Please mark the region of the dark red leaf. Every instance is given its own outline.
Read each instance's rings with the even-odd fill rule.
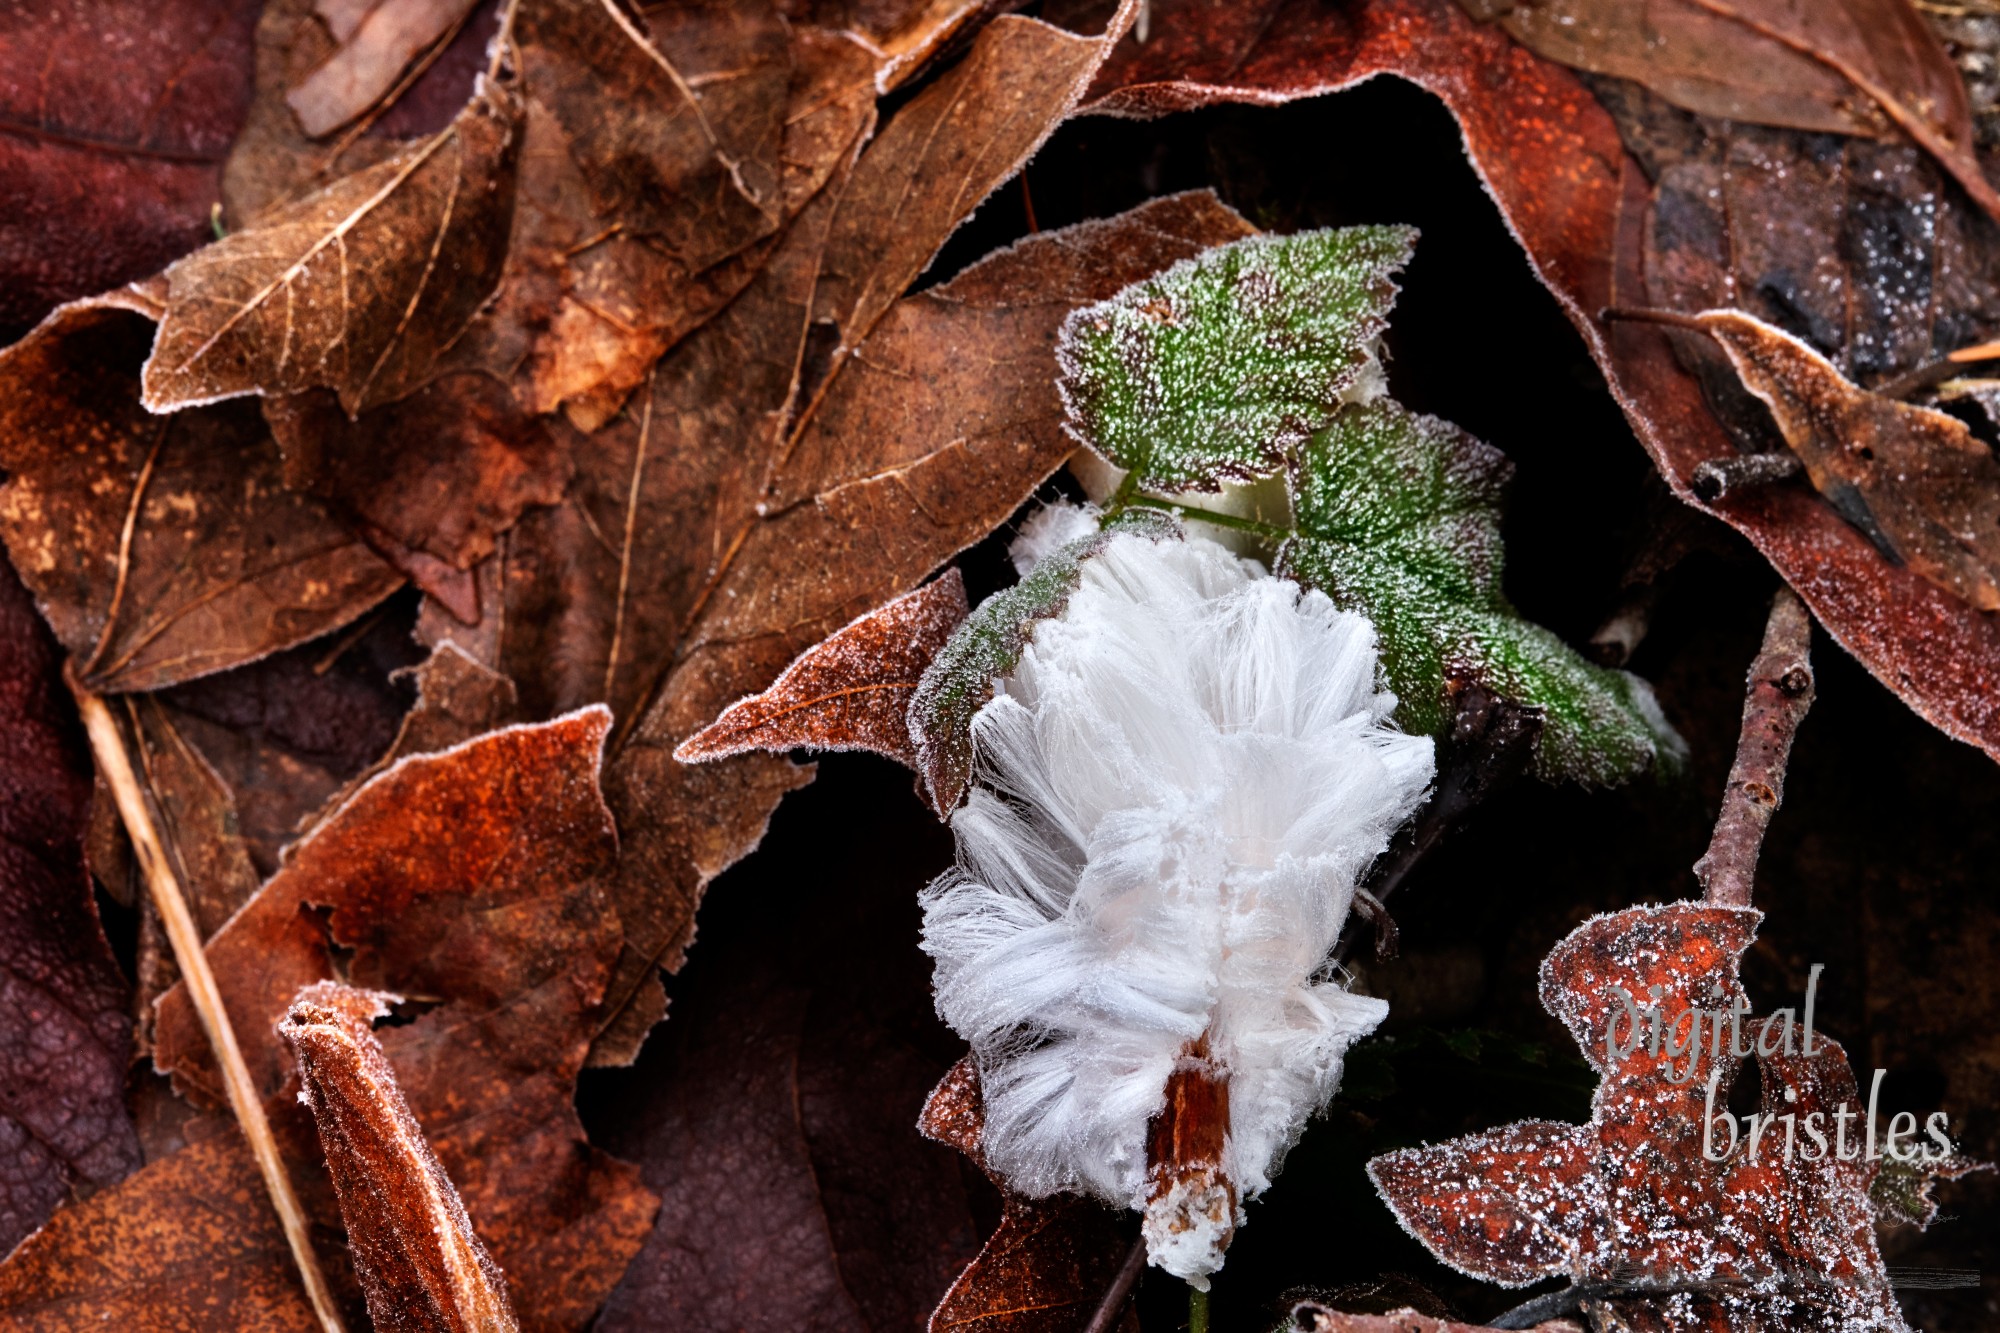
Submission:
[[[10,565],[0,562],[0,736],[0,1255],[41,1225],[77,1184],[100,1188],[115,1182],[140,1165],[138,1141],[122,1100],[131,1033],[127,988],[104,938],[84,861],[84,836],[91,804],[91,766],[59,676],[60,654]]]

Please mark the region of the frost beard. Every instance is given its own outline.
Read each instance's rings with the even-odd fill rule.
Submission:
[[[973,719],[978,784],[952,820],[959,865],[925,892],[924,948],[935,958],[938,1012],[971,1043],[983,1078],[986,1159],[1016,1190],[1035,1197],[1066,1188],[1147,1211],[1145,1236],[1154,1263],[1205,1288],[1241,1215],[1237,1201],[1262,1192],[1307,1120],[1333,1094],[1346,1048],[1381,1022],[1386,1005],[1348,992],[1323,974],[1361,874],[1421,800],[1432,773],[1432,742],[1393,729],[1394,697],[1378,689],[1373,626],[1201,538],[1163,542],[1127,533],[1083,563],[1081,581],[1061,617],[1039,623],[1018,666]],[[1168,1089],[1193,1080],[1214,1094],[1213,1152],[1149,1179],[1148,1130],[1173,1119]]]

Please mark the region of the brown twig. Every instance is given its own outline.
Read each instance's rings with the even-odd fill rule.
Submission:
[[[1772,485],[1802,475],[1805,470],[1803,462],[1788,450],[1739,455],[1709,460],[1697,465],[1691,476],[1690,487],[1698,499],[1709,504],[1746,490]]]
[[[1083,1333],[1109,1333],[1118,1323],[1127,1305],[1133,1288],[1146,1263],[1147,1253],[1145,1241],[1142,1237],[1134,1242]]]
[[[1789,588],[1781,588],[1773,600],[1760,652],[1750,667],[1738,746],[1710,844],[1693,868],[1709,904],[1747,906],[1751,903],[1755,870],[1767,826],[1782,801],[1785,776],[1795,733],[1814,699],[1814,678],[1809,657],[1811,620],[1803,604]]]
[[[309,1300],[325,1333],[344,1333],[334,1299],[310,1243],[305,1215],[293,1190],[205,954],[202,938],[177,880],[126,751],[123,737],[101,697],[84,687],[66,670],[101,774],[114,797],[187,989],[218,1062],[235,1115],[259,1168],[290,1247]]]

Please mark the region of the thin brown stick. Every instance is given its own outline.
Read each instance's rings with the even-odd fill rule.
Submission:
[[[1134,1242],[1083,1333],[1108,1333],[1116,1327],[1128,1303],[1133,1288],[1145,1265],[1147,1253],[1143,1237]]]
[[[1814,678],[1809,658],[1811,621],[1803,604],[1789,588],[1781,588],[1773,600],[1760,652],[1750,667],[1738,746],[1709,847],[1693,868],[1709,904],[1750,906],[1755,871],[1766,829],[1781,803],[1789,757],[1796,731],[1814,699]]]
[[[305,1216],[289,1180],[204,951],[203,942],[159,836],[116,723],[101,697],[80,685],[67,671],[100,773],[113,794],[191,1000],[215,1054],[237,1120],[260,1169],[310,1301],[324,1333],[345,1333],[335,1302],[310,1243]]]

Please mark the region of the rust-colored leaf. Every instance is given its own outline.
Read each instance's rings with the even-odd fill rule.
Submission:
[[[475,1233],[454,1185],[436,1158],[398,1086],[396,1075],[371,1027],[398,997],[363,991],[335,982],[318,982],[299,991],[278,1031],[298,1059],[301,1079],[340,1202],[349,1247],[378,1333],[510,1333],[518,1327],[502,1274]]]
[[[1788,445],[1804,462],[1815,487],[1852,521],[1888,546],[1888,554],[1984,612],[2000,608],[2000,464],[1962,422],[1942,412],[1869,394],[1848,381],[1829,361],[1800,340],[1740,311],[1705,311],[1694,319],[1722,345],[1746,386],[1768,405]]]
[[[290,1069],[274,1030],[299,986],[334,977],[337,950],[353,982],[440,1002],[408,1025],[385,1030],[381,1040],[410,1104],[512,1286],[524,1329],[574,1329],[588,1319],[641,1243],[656,1204],[631,1169],[586,1145],[571,1100],[620,936],[604,885],[616,843],[595,778],[609,715],[595,708],[544,724],[497,731],[440,754],[409,757],[363,786],[294,850],[282,868],[209,944],[210,959],[258,1087],[290,1117]],[[218,1100],[208,1051],[181,990],[160,1002],[156,1062],[206,1103]]]
[[[1714,1026],[1745,1002],[1736,969],[1761,917],[1755,910],[1679,903],[1630,909],[1587,921],[1553,950],[1542,966],[1542,998],[1603,1077],[1588,1126],[1525,1122],[1446,1143],[1395,1152],[1370,1162],[1371,1178],[1404,1225],[1444,1262],[1489,1281],[1518,1286],[1552,1275],[1612,1285],[1611,1308],[1644,1314],[1641,1326],[1666,1330],[1802,1329],[1852,1325],[1894,1330],[1905,1328],[1877,1247],[1869,1188],[1880,1167],[1856,1141],[1869,1114],[1839,1043],[1799,1029],[1797,1012],[1785,1010],[1783,1032],[1798,1043],[1781,1046],[1776,1025],[1745,1017],[1740,1030],[1757,1049],[1768,1134],[1753,1140],[1732,1122],[1728,1145],[1706,1119],[1712,1108],[1727,1117],[1727,1093],[1740,1065],[1732,1037]],[[1625,1000],[1657,1007],[1666,1042],[1627,1041],[1634,1028]],[[1634,1283],[1687,1289],[1672,1301],[1616,1288]],[[1813,1127],[1824,1132],[1816,1157],[1809,1137]],[[1690,1019],[1696,1008],[1724,1018]]]
[[[1684,108],[1718,117],[1818,132],[1886,136],[1901,130],[1937,157],[1982,207],[2000,216],[2000,201],[1980,171],[1965,86],[1931,28],[1906,0],[1821,0],[1805,7],[1789,0],[1645,0],[1463,0],[1475,14],[1497,15],[1508,31],[1542,55],[1565,65],[1636,80]]]
[[[10,567],[0,564],[0,729],[0,1255],[36,1229],[76,1186],[105,1187],[139,1166],[138,1143],[122,1097],[130,1040],[126,989],[98,919],[84,858],[84,834],[91,803],[91,764],[59,680],[59,653]]]
[[[263,214],[253,224],[169,267],[162,325],[143,375],[145,405],[158,412],[244,394],[333,389],[349,414],[399,398],[427,380],[437,356],[458,337],[499,280],[512,216],[520,109],[512,95],[491,86],[447,128],[306,198]]]
[[[257,0],[175,0],[167,5],[137,0],[103,0],[87,4],[19,4],[0,10],[0,231],[0,345],[12,341],[58,304],[139,279],[210,239],[210,208],[218,196],[222,159],[244,116],[250,93],[251,35],[260,6]]]
[[[1904,181],[1913,174],[1882,159],[1912,149],[1836,140],[1830,167],[1805,144],[1778,152],[1756,133],[1736,136],[1766,161],[1725,172],[1715,160],[1721,126],[1633,137],[1650,154],[1647,168],[1627,152],[1616,123],[1572,74],[1468,18],[1452,0],[1375,0],[1351,14],[1265,1],[1217,9],[1182,0],[1155,0],[1153,42],[1122,47],[1100,74],[1084,110],[1152,115],[1225,101],[1278,102],[1337,91],[1380,73],[1396,73],[1438,96],[1457,119],[1482,178],[1536,270],[1579,330],[1649,454],[1675,492],[1748,536],[1842,646],[1929,722],[2000,757],[2000,624],[1906,567],[1894,565],[1826,503],[1799,488],[1769,487],[1708,505],[1696,500],[1691,481],[1699,464],[1737,452],[1730,435],[1661,329],[1599,322],[1600,311],[1616,305],[1698,309],[1730,304],[1733,292],[1770,292],[1779,305],[1796,293],[1808,319],[1830,311],[1835,342],[1858,362],[1895,355],[1884,374],[1973,341],[1985,327],[1982,247],[1961,206]],[[1702,252],[1691,282],[1648,258],[1655,233]],[[1812,230],[1828,211],[1849,214],[1849,235]],[[1729,233],[1730,215],[1771,220],[1738,238]],[[1894,293],[1934,290],[1941,300],[1888,305]],[[1693,139],[1685,169],[1667,178],[1680,161],[1676,133]],[[1934,238],[1934,246],[1912,254],[1896,237]],[[1711,240],[1725,252],[1721,270],[1706,252]],[[1738,275],[1726,266],[1735,260],[1764,267]],[[1797,247],[1777,264],[1772,241]],[[1903,212],[1937,221],[1904,228]],[[1744,193],[1779,196],[1756,205]],[[1843,282],[1839,256],[1855,271]]]
[[[1488,1326],[1434,1318],[1406,1308],[1383,1315],[1341,1313],[1313,1301],[1295,1306],[1291,1312],[1291,1327],[1299,1333],[1499,1333]],[[1581,1333],[1581,1325],[1563,1318],[1533,1325],[1529,1333]]]
[[[909,700],[930,661],[969,611],[962,579],[955,567],[930,583],[860,617],[802,654],[764,691],[733,703],[715,721],[677,747],[673,758],[681,764],[703,762],[753,750],[782,753],[795,749],[872,751],[915,768],[916,758],[905,717]]]
[[[1114,1212],[1079,1196],[1061,1194],[1031,1200],[1003,1190],[1003,1211],[999,1227],[940,1302],[927,1325],[933,1333],[971,1327],[985,1333],[1075,1333],[1088,1323],[1131,1247]],[[969,1055],[948,1073],[927,1102],[917,1128],[928,1137],[956,1148],[984,1166],[979,1144],[984,1121],[977,1072]]]
[[[21,1333],[72,1333],[79,1328],[116,1328],[129,1333],[179,1333],[228,1329],[238,1333],[310,1333],[320,1327],[296,1278],[286,1243],[254,1162],[238,1136],[226,1130],[143,1168],[120,1185],[60,1211],[0,1265],[0,1320]]]
[[[0,531],[17,566],[87,685],[104,692],[159,688],[260,658],[344,624],[392,592],[402,580],[317,503],[282,486],[278,454],[253,404],[225,404],[161,417],[138,404],[139,370],[153,335],[143,294],[68,306],[0,357],[0,463],[11,476],[0,496]]]

